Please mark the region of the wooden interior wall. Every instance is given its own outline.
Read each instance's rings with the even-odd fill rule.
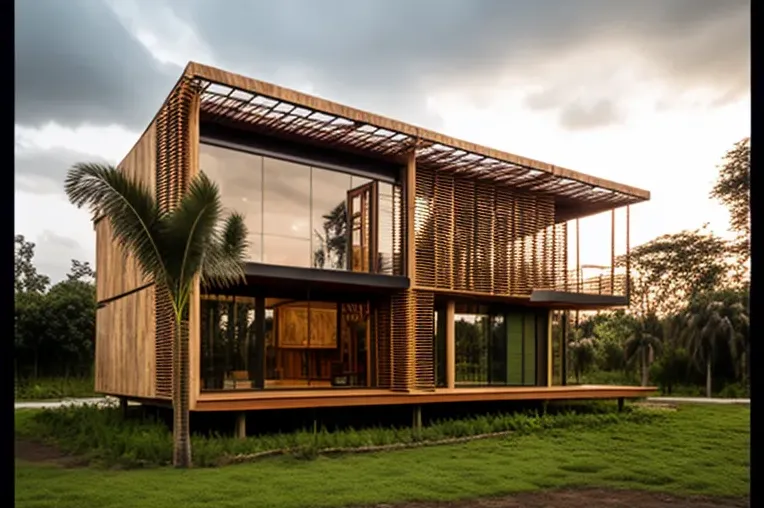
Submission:
[[[196,87],[188,78],[184,78],[165,103],[156,118],[156,196],[160,208],[167,211],[172,210],[178,203],[198,165],[198,107],[199,95]],[[166,288],[157,287],[155,304],[156,312],[156,340],[155,344],[156,364],[156,395],[160,398],[170,399],[172,395],[172,375],[173,357],[172,342],[174,327],[174,316],[167,294]],[[198,363],[199,335],[199,321],[198,282],[190,300],[189,325],[189,357],[181,360],[189,363],[191,384],[190,388],[191,396],[190,404],[193,409],[199,386]]]
[[[143,277],[133,256],[125,253],[112,238],[112,229],[108,220],[102,218],[95,223],[96,239],[96,293],[98,302],[114,298],[143,286],[150,282]],[[125,174],[144,185],[153,193],[155,186],[156,123],[153,122],[118,167]]]
[[[153,398],[155,394],[155,359],[154,348],[155,324],[153,312],[155,298],[154,285],[109,302],[97,310],[96,335],[95,388],[97,392],[118,395],[147,398]]]
[[[415,284],[417,289],[433,288],[481,293],[488,295],[527,296],[534,289],[554,289],[565,276],[565,225],[554,223],[554,201],[551,197],[526,193],[440,172],[418,167],[416,174],[415,240],[416,260]]]

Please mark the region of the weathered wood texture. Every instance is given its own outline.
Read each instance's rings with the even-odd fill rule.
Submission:
[[[153,311],[155,296],[154,285],[114,300],[97,310],[96,333],[95,390],[101,393],[146,398],[153,398],[155,394],[155,355],[154,348],[155,326]]]
[[[133,256],[124,252],[113,239],[111,226],[108,220],[101,217],[96,224],[96,282],[97,298],[99,302],[114,298],[143,286],[150,282],[143,277]],[[118,167],[127,175],[148,188],[153,195],[156,183],[156,122],[153,122]]]

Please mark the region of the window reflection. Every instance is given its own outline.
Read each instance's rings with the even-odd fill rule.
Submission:
[[[200,168],[219,187],[221,199],[225,214],[235,211],[243,215],[248,232],[247,240],[249,244],[246,256],[249,261],[260,261],[260,234],[262,230],[262,174],[263,158],[259,156],[206,144],[202,144],[200,148]]]
[[[201,376],[202,388],[206,390],[223,389],[252,388],[256,365],[253,361],[254,349],[254,300],[250,298],[215,297],[203,296],[200,303],[201,351]]]
[[[202,144],[200,151],[201,168],[219,185],[224,208],[244,215],[248,231],[246,259],[252,262],[291,266],[330,269],[370,271],[372,262],[379,273],[402,274],[401,210],[400,187],[377,181],[377,194],[376,242],[370,241],[374,231],[368,213],[371,208],[367,197],[364,206],[366,221],[353,243],[363,263],[350,263],[348,259],[351,253],[348,217],[348,191],[362,188],[374,180],[336,171],[313,167],[206,144]],[[376,243],[376,259],[368,250]]]
[[[310,239],[295,238],[282,236],[270,235],[263,235],[262,239],[263,243],[263,249],[262,262],[267,264],[293,266],[296,267],[310,267]]]
[[[351,184],[351,176],[346,174],[317,168],[312,168],[312,222],[313,232],[312,249],[313,253],[312,266],[316,268],[337,269],[345,269],[347,265],[347,228],[346,205],[347,194]]]
[[[311,176],[309,167],[276,159],[265,157],[263,164],[263,185],[264,189],[263,200],[263,233],[310,240],[310,210]]]
[[[494,312],[484,307],[470,306],[459,307],[455,316],[456,375],[456,385],[463,386],[503,385],[535,385],[537,381],[537,340],[544,340],[545,322],[541,315],[529,310],[520,310],[505,312]]]

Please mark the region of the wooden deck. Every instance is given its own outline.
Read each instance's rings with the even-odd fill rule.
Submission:
[[[235,391],[212,393],[199,394],[194,411],[240,411],[274,409],[297,409],[301,408],[442,403],[535,400],[539,401],[643,398],[654,395],[657,389],[652,387],[591,385],[528,387],[497,387],[438,389],[431,391],[412,392],[408,393],[377,389],[286,390],[258,391]]]

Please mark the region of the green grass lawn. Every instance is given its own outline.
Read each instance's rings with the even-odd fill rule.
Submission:
[[[16,401],[30,401],[59,400],[63,398],[77,398],[92,397],[96,396],[94,389],[94,381],[92,377],[86,377],[82,378],[74,377],[68,378],[39,378],[35,380],[16,380],[14,388],[14,397]]]
[[[571,429],[541,431],[532,434],[453,445],[305,461],[286,457],[233,466],[182,471],[169,468],[121,471],[84,468],[78,469],[16,461],[16,505],[23,507],[108,507],[180,506],[184,508],[237,506],[272,507],[339,506],[398,502],[408,500],[446,500],[487,496],[550,488],[589,486],[655,490],[673,493],[730,496],[747,496],[749,491],[750,411],[748,407],[686,405],[658,423],[620,423],[591,430]]]

